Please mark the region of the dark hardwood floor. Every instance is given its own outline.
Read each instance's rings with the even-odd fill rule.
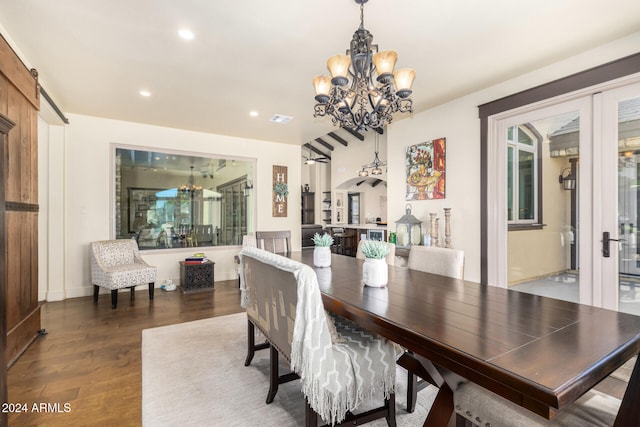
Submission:
[[[215,290],[186,294],[180,291],[168,292],[156,289],[154,302],[149,303],[147,290],[136,292],[135,302],[129,302],[129,292],[120,295],[117,309],[112,311],[109,294],[101,294],[98,304],[94,305],[92,297],[76,298],[60,302],[45,303],[42,307],[42,326],[48,334],[37,339],[8,371],[8,388],[9,402],[26,406],[27,412],[9,414],[9,426],[141,426],[141,331],[144,329],[241,312],[239,291],[235,280],[215,283]],[[625,383],[608,377],[598,387],[601,391],[622,397]]]
[[[129,292],[120,294],[117,309],[111,309],[110,294],[101,294],[97,306],[93,303],[92,296],[42,304],[42,327],[46,329],[47,335],[39,337],[8,371],[8,394],[9,402],[26,406],[27,412],[9,414],[9,426],[141,426],[141,331],[144,329],[236,313],[242,311],[237,281],[215,282],[215,290],[185,294],[180,291],[166,292],[156,288],[154,301],[150,303],[146,289],[136,292],[135,302],[130,302]]]

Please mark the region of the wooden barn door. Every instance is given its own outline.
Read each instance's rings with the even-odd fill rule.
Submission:
[[[38,228],[37,123],[40,98],[36,72],[27,69],[4,39],[0,37],[0,140],[2,144],[0,162],[0,174],[2,181],[0,192],[0,310],[0,327],[3,356],[0,371],[0,401],[7,402],[6,371],[38,335],[40,327],[40,308],[38,300]],[[0,417],[0,425],[7,425],[6,417]]]

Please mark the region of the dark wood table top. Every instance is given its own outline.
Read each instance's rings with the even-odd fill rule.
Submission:
[[[509,290],[393,266],[389,266],[389,282],[386,288],[369,288],[362,285],[362,260],[333,254],[331,268],[315,268],[326,308],[392,340],[441,367],[478,384],[548,418],[552,418],[556,410],[564,408],[640,351],[640,317],[614,311]],[[292,258],[313,267],[313,250],[292,253]]]

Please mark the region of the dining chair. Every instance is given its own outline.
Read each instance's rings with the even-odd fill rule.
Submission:
[[[243,236],[243,247],[256,247],[274,253],[278,253],[287,254],[291,252],[291,232],[288,230],[280,231],[256,231],[255,236]],[[255,343],[256,337],[255,327],[252,322],[248,321],[248,353],[245,360],[245,366],[249,366],[254,356],[255,351],[270,348],[269,342]],[[240,264],[239,257],[236,256],[238,266],[239,278],[239,288],[240,286]]]
[[[256,239],[257,247],[273,253],[286,254],[292,252],[291,241],[291,230],[283,230],[281,231],[256,231]]]
[[[414,245],[410,248],[407,267],[411,269],[453,278],[458,279],[464,279],[464,251],[456,249]],[[430,384],[437,386],[436,381],[425,371],[419,369],[420,365],[411,352],[406,351],[398,361],[398,364],[408,370],[407,395],[407,412],[414,412],[417,398],[417,392]]]
[[[315,272],[311,267],[286,257],[259,249],[246,247],[240,252],[243,287],[242,305],[246,308],[247,316],[266,337],[271,344],[270,363],[270,385],[266,403],[272,402],[280,384],[300,378],[302,392],[306,399],[305,426],[317,426],[319,416],[331,426],[343,422],[355,425],[385,417],[389,426],[395,426],[395,362],[398,352],[397,346],[386,339],[362,329],[348,320],[329,314],[325,311]],[[362,404],[370,402],[373,397],[384,401],[383,406],[355,414]],[[278,361],[280,355],[291,365],[292,373],[279,375]]]
[[[411,246],[407,264],[407,268],[458,279],[464,279],[464,251],[455,249],[425,246]]]
[[[354,250],[354,243],[356,236],[355,232],[353,230],[345,229],[341,227],[333,228],[331,233],[334,238],[335,242],[335,252],[345,255],[352,255]]]
[[[518,405],[471,382],[465,382],[454,391],[454,405],[458,426],[472,426],[476,427],[495,426],[560,427],[606,427],[613,426],[622,400],[596,390],[590,390],[569,406],[561,411],[552,419],[548,420]]]
[[[387,244],[389,251],[386,257],[386,261],[388,265],[394,265],[395,263],[395,248],[396,248],[395,244],[387,242]],[[360,259],[364,260],[366,258],[365,257],[362,251],[362,244],[367,240],[360,240],[357,247],[356,255],[356,259]]]

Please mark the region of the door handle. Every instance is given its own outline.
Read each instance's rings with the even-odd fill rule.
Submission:
[[[603,257],[610,257],[610,241],[614,241],[619,242],[625,241],[625,239],[614,239],[610,238],[610,232],[605,231],[604,233],[603,231],[602,245],[602,249]]]

